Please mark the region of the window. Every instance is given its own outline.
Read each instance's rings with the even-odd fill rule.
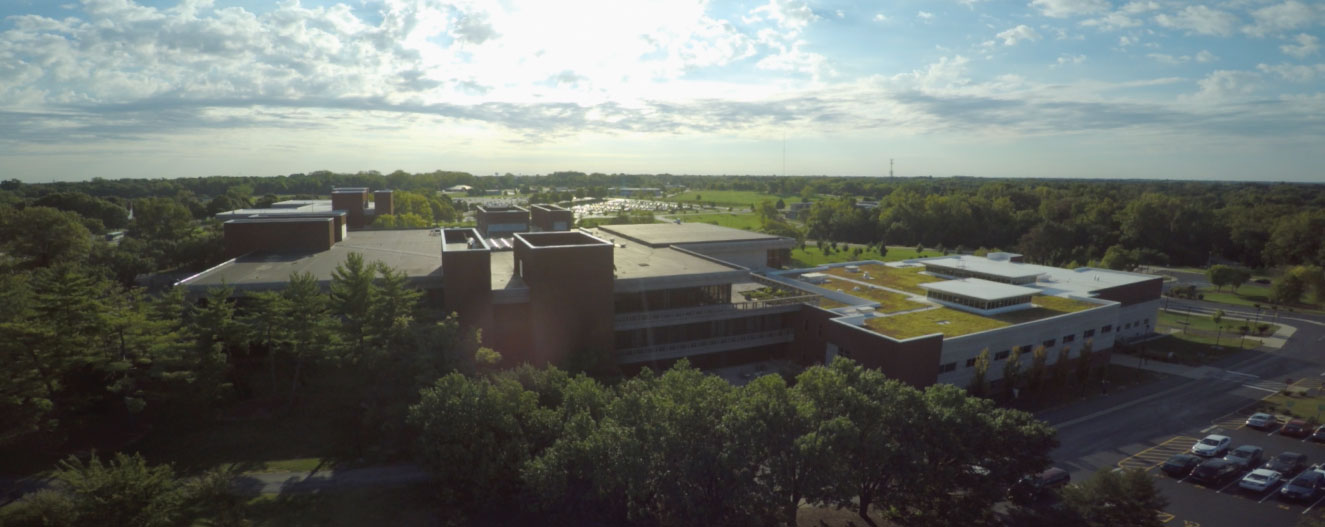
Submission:
[[[1083,334],[1083,338],[1087,338],[1091,337],[1095,335],[1095,331],[1096,330],[1092,329],[1090,330],[1086,330]]]
[[[1044,341],[1042,344],[1044,347],[1049,348],[1053,347],[1056,343],[1056,339],[1051,339]]]
[[[1126,325],[1125,323],[1124,329],[1128,329],[1131,328],[1132,324],[1131,323],[1127,323]]]
[[[1067,335],[1063,337],[1062,338],[1062,342],[1066,344],[1067,343],[1073,342],[1075,339],[1075,335]]]
[[[993,360],[1002,360],[1007,359],[1010,353],[1010,350],[1004,350],[996,353]]]
[[[1019,353],[1026,354],[1030,353],[1032,350],[1032,345],[1028,344],[1024,345],[1017,348],[1019,352]]]
[[[1113,327],[1112,325],[1106,325],[1102,327],[1100,331],[1103,335],[1105,333],[1109,333],[1112,331]]]
[[[956,367],[956,362],[952,362],[950,363],[942,364],[939,368],[939,373],[946,373],[950,372],[955,371]]]
[[[966,360],[965,365],[968,368],[974,367],[977,360],[976,358],[971,358]]]

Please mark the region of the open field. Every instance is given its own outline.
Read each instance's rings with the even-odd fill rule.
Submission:
[[[936,256],[941,254],[935,251],[927,251],[918,254],[913,247],[887,247],[887,255],[880,255],[877,250],[864,251],[859,255],[855,255],[852,250],[841,250],[826,254],[818,247],[808,246],[803,250],[799,248],[794,248],[791,255],[792,265],[801,268],[814,267],[827,264],[864,260],[875,260],[888,262],[905,260],[926,256]]]
[[[702,214],[681,214],[673,216],[685,223],[708,223],[725,227],[733,228],[752,231],[758,231],[760,227],[759,217],[754,214],[708,213]]]
[[[703,190],[698,191],[688,191],[666,198],[666,201],[714,203],[720,205],[738,206],[747,208],[763,201],[776,201],[781,198],[785,203],[800,202],[801,196],[789,194],[781,196],[751,191]]]
[[[882,334],[898,339],[904,339],[937,333],[941,333],[948,338],[1004,327],[1009,324],[996,319],[975,315],[948,308],[939,308],[886,317],[867,319],[865,323],[868,328]]]

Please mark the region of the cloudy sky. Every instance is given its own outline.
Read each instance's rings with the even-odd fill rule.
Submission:
[[[158,0],[3,0],[0,14],[0,178],[31,180],[281,174],[325,169],[545,173],[558,170],[643,173],[887,175],[889,158],[897,159],[897,175],[1170,178],[1325,181],[1325,3],[1312,0],[926,0],[879,2],[784,0],[733,2],[682,0],[501,0],[496,2],[425,0]]]

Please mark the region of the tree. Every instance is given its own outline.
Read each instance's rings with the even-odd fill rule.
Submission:
[[[1071,375],[1070,346],[1063,346],[1059,351],[1053,369],[1053,375],[1057,384],[1061,388],[1065,388],[1070,383]]]
[[[1237,271],[1233,267],[1225,265],[1212,265],[1206,272],[1207,278],[1212,284],[1216,286],[1217,290],[1222,290],[1222,286],[1233,285],[1236,279]]]
[[[0,250],[25,261],[29,267],[48,267],[58,262],[69,263],[81,263],[86,261],[92,249],[91,234],[80,220],[78,214],[47,207],[29,207],[22,210],[0,209]]]
[[[1168,506],[1168,500],[1160,494],[1151,476],[1142,470],[1132,469],[1113,471],[1105,469],[1097,472],[1087,481],[1066,487],[1062,492],[1064,504],[1090,527],[1132,526],[1139,527],[1162,527],[1163,523],[1156,513]]]
[[[372,328],[372,312],[377,302],[378,291],[374,284],[376,267],[366,263],[361,253],[349,252],[344,263],[339,265],[333,270],[330,288],[330,310],[342,319],[341,331],[351,357],[358,357],[365,353]]]
[[[1113,245],[1108,248],[1100,262],[1100,265],[1108,269],[1130,271],[1137,267],[1139,260],[1139,253],[1136,251],[1130,251],[1119,245]]]
[[[1225,313],[1222,309],[1218,309],[1212,316],[1212,320],[1217,327],[1217,336],[1216,347],[1218,347],[1220,339],[1222,335],[1222,321],[1225,315]]]
[[[973,396],[980,397],[987,397],[989,392],[989,384],[987,376],[990,365],[990,360],[989,349],[985,347],[976,358],[972,380],[968,386],[968,390]]]
[[[798,389],[788,388],[784,379],[776,375],[765,375],[739,389],[735,403],[725,417],[722,429],[733,435],[732,444],[733,457],[744,462],[742,477],[753,480],[752,493],[753,505],[767,507],[778,512],[781,524],[793,527],[797,525],[797,515],[804,496],[821,493],[829,484],[826,458],[832,455],[825,435],[817,432],[820,422],[814,419],[814,408],[808,397]]]
[[[223,472],[211,471],[190,480],[178,479],[170,465],[149,465],[141,455],[119,453],[105,462],[94,453],[86,462],[72,456],[58,463],[53,478],[60,483],[55,489],[40,491],[15,503],[6,516],[7,525],[53,525],[57,526],[108,525],[139,527],[190,525],[203,518],[234,517],[239,505],[230,491],[232,475]]]
[[[418,453],[423,464],[435,474],[443,503],[470,513],[508,502],[520,492],[520,469],[548,440],[554,416],[547,410],[539,407],[537,395],[510,378],[495,376],[470,379],[456,372],[439,379],[430,387],[421,392],[419,402],[409,408],[408,420],[418,431]]]
[[[336,342],[336,323],[328,309],[329,299],[321,293],[316,277],[309,273],[293,273],[283,291],[285,312],[282,321],[284,325],[279,330],[289,338],[289,352],[294,363],[286,409],[291,408],[294,404],[304,367],[309,363],[318,361],[328,356]]]
[[[1042,345],[1034,348],[1032,352],[1032,364],[1027,376],[1027,388],[1035,395],[1039,395],[1042,389],[1047,376],[1047,349]]]
[[[784,200],[780,198],[776,201],[775,205],[776,209],[781,210],[785,209],[786,208],[786,204]]]
[[[1082,385],[1083,392],[1093,375],[1094,367],[1093,363],[1094,357],[1091,340],[1087,340],[1083,342],[1078,358],[1076,370],[1078,382]]]
[[[1282,304],[1291,305],[1299,303],[1303,294],[1306,290],[1307,284],[1300,274],[1291,271],[1287,271],[1275,281],[1272,286],[1272,298],[1274,302]]]
[[[1003,370],[1003,390],[1005,400],[1014,400],[1016,387],[1020,380],[1021,368],[1020,358],[1022,349],[1018,347],[1011,350],[1011,354],[1006,360]]]

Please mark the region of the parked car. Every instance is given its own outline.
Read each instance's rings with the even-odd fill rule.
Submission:
[[[1312,441],[1321,442],[1325,442],[1325,425],[1316,428],[1310,437]]]
[[[1283,452],[1265,464],[1263,468],[1278,472],[1282,474],[1286,477],[1292,477],[1305,470],[1308,466],[1308,458],[1303,454],[1292,452]]]
[[[1274,425],[1276,421],[1273,415],[1266,413],[1255,413],[1246,420],[1246,426],[1257,429],[1265,429]]]
[[[1283,435],[1302,438],[1311,434],[1312,430],[1311,426],[1304,420],[1297,419],[1288,421],[1280,430],[1279,433]]]
[[[1283,499],[1301,501],[1313,500],[1319,496],[1325,483],[1325,473],[1310,470],[1304,472],[1291,480],[1282,487],[1279,492],[1279,497]]]
[[[1239,487],[1245,490],[1258,493],[1262,493],[1278,484],[1283,477],[1282,473],[1268,469],[1262,468],[1254,470],[1243,478],[1239,483]]]
[[[1164,472],[1170,476],[1176,478],[1182,478],[1190,474],[1193,469],[1204,460],[1196,455],[1185,454],[1178,454],[1168,459],[1161,467]]]
[[[1033,502],[1043,497],[1052,490],[1066,486],[1070,481],[1070,474],[1065,470],[1058,468],[1050,468],[1040,473],[1023,477],[1015,483],[1009,491],[1009,496],[1015,503],[1024,504]]]
[[[1196,482],[1212,486],[1219,486],[1224,484],[1236,477],[1241,471],[1238,465],[1234,463],[1221,458],[1204,460],[1191,472],[1190,479]]]
[[[1205,437],[1192,446],[1191,451],[1194,454],[1205,457],[1222,457],[1229,449],[1231,442],[1231,438],[1227,436],[1211,434]]]
[[[1253,469],[1260,466],[1264,461],[1262,448],[1254,445],[1242,445],[1229,452],[1224,458],[1225,459],[1236,464],[1243,470]]]

